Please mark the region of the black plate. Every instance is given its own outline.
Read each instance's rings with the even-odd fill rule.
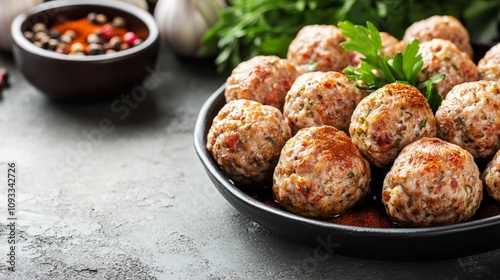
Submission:
[[[487,211],[483,209],[482,214],[471,221],[453,225],[425,228],[369,227],[348,225],[302,217],[283,210],[262,199],[262,195],[258,193],[253,194],[246,190],[235,185],[218,166],[206,148],[206,136],[211,125],[213,119],[225,103],[224,92],[224,85],[214,93],[210,97],[202,107],[197,120],[194,133],[194,144],[197,154],[212,182],[225,199],[241,212],[271,232],[302,243],[310,244],[329,253],[358,257],[375,259],[407,261],[424,260],[433,260],[459,257],[492,250],[500,247],[500,214],[489,217]],[[489,200],[488,204],[494,204],[498,209],[498,204]]]

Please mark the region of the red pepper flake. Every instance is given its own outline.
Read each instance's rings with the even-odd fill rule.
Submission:
[[[6,69],[2,68],[0,68],[0,94],[1,94],[4,88],[8,88],[10,86],[8,78],[8,71]]]

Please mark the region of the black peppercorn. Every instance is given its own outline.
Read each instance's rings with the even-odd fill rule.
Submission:
[[[59,39],[61,37],[61,33],[59,31],[51,29],[48,34],[51,39]]]
[[[103,49],[102,46],[102,45],[96,43],[92,43],[88,45],[88,47],[87,54],[92,55],[96,55],[101,54]]]
[[[56,39],[49,39],[48,42],[48,49],[54,51],[56,50],[59,45],[59,41]]]

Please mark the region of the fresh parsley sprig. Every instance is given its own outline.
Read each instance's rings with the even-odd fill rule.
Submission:
[[[209,54],[215,49],[218,53],[214,63],[218,66],[219,72],[230,70],[237,66],[240,62],[247,60],[256,55],[275,55],[285,58],[290,44],[300,29],[307,25],[316,24],[336,24],[341,20],[350,19],[358,23],[363,23],[367,21],[378,22],[386,22],[387,11],[397,10],[403,12],[400,1],[376,0],[367,1],[363,0],[228,0],[228,6],[222,11],[216,24],[205,33],[202,39],[203,47],[202,53]],[[391,26],[396,26],[401,29],[406,23],[395,23],[396,18],[392,16],[393,20]],[[404,16],[400,20],[407,20]]]
[[[340,21],[337,26],[342,30],[343,35],[350,39],[340,44],[347,51],[354,51],[359,53],[364,56],[361,63],[358,67],[350,66],[344,69],[343,73],[360,88],[371,91],[375,90],[387,84],[398,82],[409,84],[415,86],[425,95],[432,110],[435,112],[441,103],[441,97],[434,85],[444,80],[445,74],[441,74],[433,77],[423,82],[418,82],[417,77],[423,66],[422,56],[418,53],[419,49],[419,42],[416,38],[411,44],[407,44],[403,53],[399,52],[392,58],[388,56],[383,55],[382,43],[379,31],[372,23],[368,21],[366,26],[356,25],[348,21]]]

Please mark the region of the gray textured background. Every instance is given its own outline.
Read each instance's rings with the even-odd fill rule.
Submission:
[[[52,102],[27,83],[16,69],[11,55],[0,53],[0,67],[10,70],[12,87],[4,91],[0,104],[0,177],[6,177],[6,162],[13,160],[18,163],[17,248],[16,274],[6,271],[7,237],[6,182],[0,179],[0,279],[332,279],[430,279],[491,279],[500,276],[500,250],[452,260],[413,263],[387,262],[344,257],[324,252],[317,254],[316,248],[290,242],[267,231],[235,210],[214,188],[195,155],[192,138],[195,120],[202,104],[225,80],[226,75],[217,75],[211,61],[182,59],[162,50],[155,80],[148,81],[149,93],[144,100],[127,105],[120,97],[110,103],[88,104],[73,104]],[[96,133],[102,120],[107,120],[114,130]]]

